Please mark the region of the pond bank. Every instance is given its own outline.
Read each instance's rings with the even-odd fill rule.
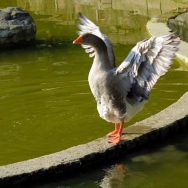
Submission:
[[[157,22],[157,19],[153,19],[149,21],[148,22],[146,26],[148,33],[152,36],[158,36],[163,35],[169,33],[170,29],[167,27],[166,23],[163,23]],[[188,50],[187,52],[188,47],[188,43],[185,42],[181,40],[181,41],[178,47],[179,49],[177,53],[176,52],[176,56],[183,62],[186,63],[186,64],[188,68]]]
[[[90,168],[94,167],[98,164],[103,164],[108,161],[115,159],[119,155],[128,153],[131,149],[140,147],[145,144],[150,143],[154,141],[159,140],[171,134],[175,134],[178,130],[182,130],[188,131],[187,127],[188,119],[188,109],[187,105],[188,101],[188,92],[175,103],[170,106],[159,113],[148,118],[124,129],[124,133],[125,133],[122,137],[122,142],[118,145],[115,146],[107,143],[107,138],[103,137],[95,140],[86,144],[80,145],[55,153],[37,158],[12,164],[3,166],[0,167],[0,187],[13,187],[18,185],[22,185],[34,183],[38,181],[43,181],[51,179],[58,176],[64,177],[65,175],[70,177],[74,173],[79,173]],[[153,23],[148,22],[147,27],[150,34],[155,35],[160,35],[160,32],[155,29]],[[185,48],[180,49],[179,54],[183,57],[183,52],[181,51]],[[154,30],[159,33],[153,34],[152,26]],[[165,30],[162,34],[169,33]],[[157,25],[157,28],[164,28]]]
[[[187,127],[188,119],[188,91],[175,103],[158,113],[142,121],[136,123],[124,129],[124,134],[122,137],[122,141],[119,145],[115,145],[108,144],[106,137],[100,138],[86,144],[80,145],[55,153],[37,158],[8,165],[2,166],[0,168],[0,187],[2,188],[13,187],[19,185],[23,185],[35,183],[35,182],[48,180],[59,176],[63,177],[68,175],[69,177],[76,173],[80,173],[84,170],[94,167],[99,164],[103,164],[114,159],[119,156],[127,153],[133,149],[163,138],[171,134],[176,134],[180,130],[188,131]]]

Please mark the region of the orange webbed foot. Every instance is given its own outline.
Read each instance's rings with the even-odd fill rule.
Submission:
[[[119,129],[119,125],[117,124],[115,124],[115,130],[107,134],[106,136],[110,137],[114,137],[118,135]]]
[[[115,125],[115,130],[111,132],[108,134],[106,135],[111,138],[108,139],[109,144],[110,143],[116,144],[120,143],[121,139],[122,133],[124,122],[121,122],[119,126],[117,122]]]
[[[106,135],[106,136],[110,137],[114,137],[117,136],[118,132],[115,130],[111,132]]]
[[[109,144],[110,143],[116,144],[120,143],[121,139],[121,136],[119,135],[116,136],[108,139]]]

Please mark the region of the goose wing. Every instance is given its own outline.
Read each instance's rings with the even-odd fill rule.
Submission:
[[[120,65],[116,70],[116,74],[118,79],[117,86],[121,92],[134,102],[139,102],[144,100],[147,100],[149,96],[149,92],[157,81],[159,77],[165,74],[170,67],[172,63],[173,58],[175,57],[175,53],[178,49],[177,47],[180,41],[174,41],[177,37],[174,32],[166,35],[158,37],[153,37],[149,38],[137,43],[136,45],[130,52],[124,61]]]
[[[79,35],[83,35],[87,33],[89,33],[93,34],[97,36],[103,40],[107,47],[108,56],[110,61],[110,64],[114,66],[115,64],[115,58],[113,49],[112,45],[110,41],[107,37],[106,35],[101,32],[99,27],[97,26],[91,21],[83,15],[80,12],[79,15],[78,19],[80,23],[79,25],[78,23],[78,28],[81,30],[77,32]],[[83,45],[81,46],[85,49],[86,53],[89,53],[89,56],[92,57],[95,55],[95,51],[94,50],[91,46],[87,45]]]

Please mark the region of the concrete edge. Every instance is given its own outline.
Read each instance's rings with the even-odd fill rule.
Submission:
[[[167,34],[171,31],[170,28],[168,28],[166,23],[161,23],[156,21],[158,20],[154,18],[149,21],[148,22],[146,26],[148,33],[152,36],[160,36],[166,34]],[[185,42],[181,40],[181,41],[178,47],[179,49],[177,53],[176,54],[177,58],[179,58],[184,64],[188,65],[188,43]]]
[[[158,113],[142,121],[136,123],[124,129],[124,133],[122,137],[122,142],[118,145],[108,144],[106,137],[100,138],[86,144],[80,145],[55,153],[37,158],[11,164],[3,166],[0,166],[0,187],[3,188],[12,187],[20,185],[25,185],[35,183],[41,181],[52,179],[59,176],[63,177],[67,175],[71,175],[76,172],[81,172],[84,170],[95,167],[98,164],[103,164],[108,161],[110,161],[120,155],[127,153],[132,149],[165,137],[170,134],[175,133],[182,129],[188,131],[187,127],[188,119],[188,91],[175,103]]]
[[[176,102],[167,108],[156,114],[142,121],[136,123],[124,129],[124,133],[125,133],[122,137],[122,142],[118,145],[108,144],[106,137],[100,138],[86,144],[76,146],[62,151],[32,159],[3,166],[0,166],[0,187],[4,188],[30,184],[40,181],[52,179],[60,175],[62,177],[67,175],[71,175],[76,172],[78,172],[94,167],[98,164],[102,164],[113,159],[120,155],[128,152],[132,149],[162,138],[172,133],[176,133],[178,130],[187,129],[188,117],[188,91]],[[169,29],[165,28],[165,24],[157,23],[157,27],[153,22],[149,21],[147,27],[149,33],[156,36],[161,35],[168,33]],[[181,54],[180,57],[185,57],[186,62],[188,62],[186,55],[180,49],[179,53]],[[164,32],[157,31],[156,28],[159,28],[160,24],[160,31],[164,27]]]

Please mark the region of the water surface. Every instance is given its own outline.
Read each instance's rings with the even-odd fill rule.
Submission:
[[[84,1],[52,0],[47,1],[27,0],[7,1],[1,0],[0,7],[4,8],[8,6],[18,6],[24,8],[31,14],[35,21],[37,27],[36,44],[36,48],[18,49],[10,51],[4,51],[0,52],[0,116],[0,149],[1,153],[0,158],[0,165],[7,164],[40,156],[62,150],[79,144],[86,143],[104,135],[113,129],[113,124],[107,123],[99,117],[96,108],[96,104],[88,86],[87,77],[92,61],[79,45],[73,45],[72,42],[77,36],[76,32],[77,16],[79,11],[91,19],[102,28],[102,31],[107,34],[113,43],[117,60],[117,64],[121,63],[131,49],[138,41],[148,37],[145,26],[149,18],[168,10],[172,7],[165,2],[164,7],[160,5],[159,1],[146,1],[143,3],[134,3],[126,1],[122,1],[118,3],[115,1]],[[178,62],[174,62],[172,67],[167,74],[160,79],[153,89],[150,96],[150,100],[145,106],[143,110],[131,121],[127,125],[132,124],[160,111],[174,102],[188,89],[187,79],[188,75],[187,71],[182,69]],[[173,6],[181,4],[170,1]]]
[[[179,134],[181,135],[169,139],[166,143],[163,139],[163,143],[151,145],[151,146],[140,150],[127,156],[127,155],[120,158],[116,160],[117,162],[107,166],[102,170],[99,168],[91,171],[91,172],[66,181],[59,180],[53,183],[48,183],[47,185],[33,186],[36,188],[88,188],[100,188],[98,187],[107,188],[168,188],[187,187],[188,165],[188,143],[188,134]]]

